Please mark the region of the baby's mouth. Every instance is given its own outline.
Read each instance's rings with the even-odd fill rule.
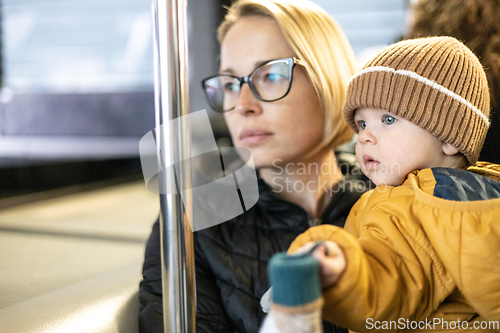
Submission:
[[[381,163],[372,157],[368,155],[364,155],[363,158],[364,164],[367,170],[368,169],[372,169],[379,165]]]

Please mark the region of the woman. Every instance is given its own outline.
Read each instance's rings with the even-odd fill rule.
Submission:
[[[219,41],[221,45],[221,60],[219,74],[204,81],[207,98],[214,109],[224,114],[234,145],[250,150],[259,176],[259,199],[256,205],[243,214],[229,221],[194,233],[196,264],[197,303],[197,332],[257,332],[265,316],[259,303],[262,296],[268,289],[267,263],[273,254],[286,250],[295,237],[312,225],[327,223],[342,226],[351,207],[367,187],[351,185],[364,182],[351,175],[343,176],[333,149],[350,140],[353,134],[341,116],[347,82],[355,70],[353,52],[341,30],[323,10],[312,2],[301,0],[240,0],[231,7],[219,29]],[[162,331],[160,253],[158,227],[157,223],[148,242],[140,292],[141,308],[140,326],[142,332]],[[341,331],[327,322],[325,332]]]

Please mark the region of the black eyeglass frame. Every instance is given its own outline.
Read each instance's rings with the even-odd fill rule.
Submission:
[[[212,104],[212,103],[208,95],[206,84],[207,81],[217,77],[229,77],[234,78],[238,80],[240,84],[239,89],[240,93],[244,83],[248,84],[253,95],[259,100],[265,102],[273,102],[282,99],[287,96],[291,88],[292,83],[293,79],[293,69],[295,65],[299,65],[304,66],[303,61],[297,58],[293,57],[289,57],[287,58],[283,58],[271,60],[257,67],[249,74],[243,77],[239,77],[234,75],[228,74],[219,74],[208,77],[202,80],[202,86],[206,99],[214,111],[220,113],[224,113],[232,110],[237,106],[235,106],[228,110],[223,110]],[[288,88],[284,95],[276,99],[268,100],[261,98],[254,86],[251,80],[252,75],[263,67],[278,62],[283,61],[286,60],[288,64],[289,68],[289,79]]]

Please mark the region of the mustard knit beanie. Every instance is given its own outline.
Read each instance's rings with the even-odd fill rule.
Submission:
[[[347,90],[346,101],[343,111],[346,121],[356,132],[358,131],[354,122],[354,111],[359,108],[374,108],[383,109],[414,123],[444,142],[450,143],[466,156],[472,166],[477,160],[489,126],[490,99],[486,75],[477,57],[462,43],[452,37],[430,37],[402,41],[389,46],[373,58],[356,74],[352,77]]]

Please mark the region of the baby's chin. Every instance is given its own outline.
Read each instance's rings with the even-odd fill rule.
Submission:
[[[381,179],[377,177],[373,177],[371,178],[369,177],[372,182],[377,186],[399,186],[403,183],[405,178],[397,178]]]
[[[406,178],[406,174],[404,175],[401,174],[400,170],[394,170],[393,173],[389,170],[383,168],[379,168],[374,170],[366,169],[362,163],[361,165],[361,171],[377,186],[398,186],[402,185]]]

